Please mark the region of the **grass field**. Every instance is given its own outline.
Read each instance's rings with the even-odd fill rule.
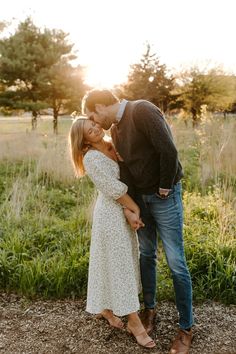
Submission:
[[[52,135],[52,119],[39,119],[37,132],[31,132],[30,120],[21,118],[11,119],[0,119],[0,289],[17,292],[29,296],[58,297],[77,297],[85,295],[86,291],[92,209],[96,194],[93,186],[87,177],[78,181],[74,177],[68,153],[67,136],[71,123],[71,119],[59,119],[59,136]],[[213,299],[228,303],[235,303],[236,299],[236,127],[236,119],[230,116],[225,120],[214,117],[207,117],[197,129],[185,125],[181,120],[173,119],[170,122],[185,173],[183,181],[185,214],[184,230],[187,261],[192,275],[195,300]],[[160,299],[174,299],[172,283],[161,247],[159,255],[158,294]]]

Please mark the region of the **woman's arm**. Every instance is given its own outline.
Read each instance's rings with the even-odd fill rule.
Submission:
[[[120,203],[123,207],[128,209],[134,213],[139,217],[140,215],[140,210],[138,206],[130,196],[127,193],[125,194],[116,200],[116,201]]]
[[[138,206],[128,194],[127,193],[125,194],[116,200],[124,207],[124,213],[126,218],[132,229],[137,231],[140,227],[144,227],[145,226],[141,219],[140,218],[140,210]]]
[[[127,208],[124,209],[124,214],[127,220],[127,221],[130,225],[133,230],[137,231],[140,227],[144,227],[146,225],[142,222],[141,218],[138,218],[136,214]]]
[[[126,212],[126,208],[128,213],[124,212],[132,228],[137,229],[137,224],[140,225],[140,210],[138,206],[134,201],[127,193],[128,189],[127,185],[123,183],[118,179],[113,176],[110,172],[109,167],[107,161],[101,153],[95,150],[87,152],[84,158],[84,163],[85,169],[90,178],[94,183],[98,190],[102,192],[105,195],[114,199],[123,206]],[[135,227],[134,226],[134,219],[136,220]],[[127,217],[126,213],[130,215]]]

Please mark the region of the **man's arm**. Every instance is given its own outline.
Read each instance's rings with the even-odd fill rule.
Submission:
[[[147,139],[153,146],[160,160],[160,187],[164,192],[165,195],[172,188],[175,177],[177,172],[178,166],[178,155],[172,136],[170,129],[167,123],[159,109],[154,105],[147,101],[139,102],[134,111],[134,120],[138,129],[145,135]]]
[[[135,199],[135,187],[133,183],[133,179],[128,168],[125,163],[126,162],[120,161],[119,162],[120,176],[120,180],[128,186],[128,194],[132,197],[130,198]]]

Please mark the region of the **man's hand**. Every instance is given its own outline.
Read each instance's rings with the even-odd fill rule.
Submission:
[[[133,212],[127,208],[125,208],[124,211],[125,216],[132,229],[136,231],[141,227],[143,227],[145,226],[141,219],[141,218],[138,217],[136,213]]]
[[[170,192],[171,190],[172,189],[167,189],[159,188],[159,195],[164,198],[166,198]]]

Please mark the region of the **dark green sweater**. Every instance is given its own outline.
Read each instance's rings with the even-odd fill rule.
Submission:
[[[119,123],[112,126],[111,131],[112,138],[116,148],[124,160],[124,164],[121,164],[121,180],[126,183],[131,179],[138,192],[145,194],[151,194],[157,192],[159,188],[171,189],[183,176],[182,168],[178,158],[177,150],[174,144],[170,128],[160,110],[154,105],[147,101],[139,100],[137,101],[128,101],[123,115]],[[128,167],[131,178],[127,177],[124,171],[124,165]]]

